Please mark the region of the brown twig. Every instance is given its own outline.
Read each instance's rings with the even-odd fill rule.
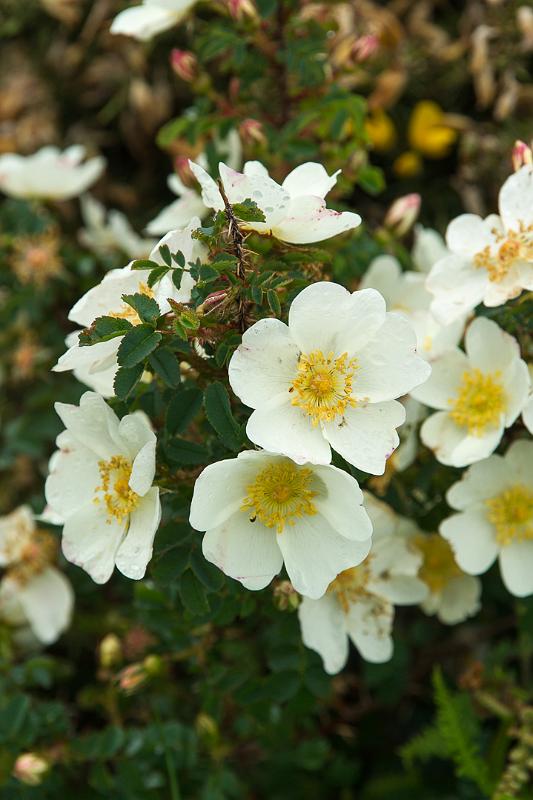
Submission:
[[[241,229],[226,194],[221,180],[218,180],[218,186],[224,203],[226,216],[228,220],[228,233],[231,239],[234,253],[237,260],[237,264],[235,272],[237,278],[241,281],[242,289],[244,289],[246,280],[246,267],[244,247],[245,235]],[[241,332],[246,331],[246,302],[241,291],[237,300],[238,312],[237,316],[238,320],[238,325]]]

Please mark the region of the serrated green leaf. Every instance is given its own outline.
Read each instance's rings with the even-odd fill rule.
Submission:
[[[132,367],[141,362],[155,349],[162,339],[162,334],[145,325],[138,325],[128,332],[122,340],[117,353],[117,360],[120,366],[127,367]]]
[[[190,557],[190,545],[174,547],[167,552],[163,552],[151,565],[151,574],[157,583],[163,585],[168,585],[176,581],[188,566]]]
[[[276,291],[272,290],[268,290],[266,294],[268,303],[272,311],[278,318],[281,314],[281,305]]]
[[[232,209],[235,216],[240,220],[247,222],[265,222],[266,218],[264,212],[258,207],[257,203],[250,198],[246,198],[244,201],[232,205]]]
[[[172,281],[174,285],[178,290],[181,288],[181,284],[183,276],[183,270],[180,268],[175,268],[172,272]]]
[[[103,316],[95,319],[91,326],[80,332],[78,339],[80,346],[89,346],[103,341],[107,341],[118,336],[122,336],[134,326],[126,319],[107,316]]]
[[[217,592],[221,590],[224,585],[225,581],[224,575],[221,570],[206,560],[200,550],[193,550],[190,555],[190,566],[196,576],[209,592]]]
[[[164,244],[159,247],[159,253],[161,257],[167,266],[170,267],[172,266],[172,257],[168,245]]]
[[[148,323],[154,323],[161,314],[159,306],[155,299],[145,294],[140,293],[136,293],[131,295],[126,294],[122,295],[122,300],[134,309],[137,313],[142,321]]]
[[[209,456],[208,450],[204,446],[197,443],[186,440],[180,437],[175,437],[167,443],[165,448],[168,458],[176,463],[186,465],[194,465],[204,463],[208,460]]]
[[[123,400],[125,400],[129,396],[139,381],[143,373],[144,368],[142,363],[130,368],[120,367],[115,376],[113,385],[116,397]]]
[[[205,594],[204,588],[200,582],[189,569],[182,575],[179,586],[179,591],[184,607],[194,615],[200,615],[209,612],[209,604]]]
[[[147,284],[150,289],[169,271],[169,267],[165,265],[161,265],[154,268],[150,273],[147,279]]]
[[[174,353],[170,350],[164,347],[160,347],[153,352],[149,357],[149,363],[152,368],[170,388],[174,388],[179,385],[181,378],[179,362]]]
[[[236,452],[240,447],[242,442],[242,436],[240,427],[233,416],[227,391],[223,384],[219,382],[214,382],[206,388],[204,396],[204,403],[207,419],[226,447]]]
[[[185,257],[183,253],[180,251],[176,251],[172,256],[173,261],[178,264],[179,268],[184,268],[186,263]]]
[[[132,270],[152,270],[158,266],[157,262],[147,259],[139,259],[132,262],[131,267]]]
[[[167,408],[166,425],[167,429],[170,434],[175,434],[184,431],[195,416],[196,416],[202,405],[203,396],[201,391],[196,388],[189,388],[176,392],[173,396]]]

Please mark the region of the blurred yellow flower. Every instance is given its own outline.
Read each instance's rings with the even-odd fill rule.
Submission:
[[[409,121],[408,132],[408,138],[411,147],[426,157],[437,159],[446,157],[457,138],[457,131],[445,123],[446,116],[442,109],[434,101],[420,101],[414,108]]]
[[[422,161],[421,157],[418,153],[411,151],[406,151],[396,158],[393,164],[393,171],[398,177],[407,178],[418,175],[422,169]]]
[[[385,152],[391,149],[395,145],[396,139],[396,131],[392,119],[382,110],[376,110],[369,115],[365,122],[365,129],[367,134],[374,149],[379,152]]]

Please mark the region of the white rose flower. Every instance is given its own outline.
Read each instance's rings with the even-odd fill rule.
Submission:
[[[110,28],[111,34],[120,34],[133,37],[141,41],[146,41],[178,24],[197,0],[143,0],[142,4],[125,9],[116,16]]]
[[[403,314],[410,322],[417,334],[417,349],[420,356],[430,361],[458,344],[463,334],[465,323],[465,316],[446,326],[439,324],[430,311],[431,296],[425,287],[426,278],[423,274],[413,271],[402,271],[400,263],[393,256],[383,255],[374,259],[361,281],[360,288],[374,288],[382,294],[386,302],[388,310]]]
[[[438,232],[430,228],[425,228],[421,225],[416,225],[414,232],[414,243],[411,255],[414,264],[417,270],[424,273],[429,273],[434,264],[449,253],[443,238]]]
[[[250,161],[245,163],[243,173],[237,172],[223,163],[219,163],[219,172],[226,195],[230,204],[240,203],[249,198],[254,201],[265,216],[265,222],[242,222],[242,228],[273,236],[285,242],[303,244],[319,242],[355,228],[361,223],[361,216],[352,212],[338,212],[327,208],[324,197],[335,184],[340,170],[330,177],[322,165],[312,162],[304,163],[290,172],[281,185],[274,181],[260,162]],[[223,199],[216,183],[200,165],[190,161],[191,169],[201,185],[203,202],[208,207],[218,211],[224,209]]]
[[[383,474],[386,460],[398,445],[396,429],[405,419],[404,407],[393,399],[405,394],[428,377],[431,367],[416,354],[416,337],[408,321],[400,315],[386,312],[384,300],[377,291],[370,289],[350,293],[339,284],[319,281],[300,292],[291,305],[288,326],[276,319],[262,319],[247,330],[229,365],[229,379],[233,390],[245,405],[255,409],[247,423],[247,434],[252,441],[270,451],[287,455],[298,463],[308,462],[327,465],[331,459],[331,448],[337,451],[351,464],[370,473]]]
[[[370,549],[372,526],[362,505],[363,497],[356,480],[346,473],[332,466],[297,465],[292,460],[265,452],[244,451],[237,458],[222,461],[206,467],[195,483],[189,523],[197,530],[206,531],[202,544],[204,556],[229,576],[241,582],[247,589],[258,590],[267,586],[284,565],[297,592],[314,598],[320,597],[337,573],[361,563]]]
[[[304,645],[320,653],[327,673],[334,674],[340,671],[347,661],[350,639],[366,661],[381,663],[388,661],[393,653],[392,629],[394,617],[394,605],[407,605],[420,603],[427,595],[427,588],[416,576],[422,560],[421,555],[410,546],[408,532],[409,524],[395,515],[391,509],[365,492],[364,501],[373,526],[373,539],[370,553],[361,565],[343,571],[329,586],[325,595],[319,599],[304,598],[298,611]]]
[[[74,145],[61,152],[58,148],[50,146],[44,147],[28,157],[10,153],[0,156],[0,190],[9,196],[19,198],[63,200],[76,197],[88,189],[101,175],[105,167],[105,159],[101,157],[94,157],[81,164],[86,154],[84,146]]]
[[[56,551],[55,537],[45,531],[36,529],[33,515],[29,507],[21,506],[10,514],[0,517],[0,566],[5,572],[0,582],[0,619],[22,630],[28,628],[39,641],[45,644],[52,644],[70,624],[74,600],[74,596],[69,580],[54,566]]]
[[[187,270],[182,274],[181,287],[177,290],[169,272],[150,289],[146,282],[150,270],[133,270],[130,265],[124,268],[112,270],[106,274],[101,282],[82,296],[69,312],[69,320],[87,328],[100,316],[113,316],[125,318],[134,325],[139,324],[140,320],[136,312],[122,300],[122,295],[140,293],[153,297],[157,301],[162,314],[170,310],[169,298],[182,303],[189,303],[194,282]],[[88,346],[80,346],[78,342],[79,331],[70,334],[65,341],[69,349],[59,359],[53,370],[57,372],[73,370],[76,378],[105,397],[114,396],[113,382],[118,369],[117,352],[123,337],[119,336],[107,341]],[[184,230],[170,232],[158,243],[149,258],[158,264],[164,264],[158,248],[166,244],[172,253],[179,250],[184,254],[186,264],[204,256],[204,247],[190,236],[200,224],[199,218],[195,218]]]
[[[149,234],[161,235],[171,230],[184,227],[189,224],[193,216],[203,219],[209,210],[204,203],[200,194],[196,189],[186,186],[176,174],[171,174],[167,181],[169,189],[179,198],[166,207],[147,225],[146,230]],[[221,153],[228,165],[233,169],[238,169],[242,162],[242,147],[239,135],[236,130],[231,130],[225,138],[220,140],[214,140],[217,151]],[[208,161],[206,153],[201,153],[197,158],[197,162],[204,170],[208,170]]]
[[[428,277],[427,286],[434,296],[432,311],[440,322],[446,324],[471,311],[481,302],[488,306],[498,306],[519,295],[523,289],[533,290],[533,167],[527,164],[507,179],[500,191],[499,200],[500,215],[491,215],[485,219],[473,214],[464,214],[452,221],[447,229],[446,240],[450,254],[437,262]]]
[[[142,578],[152,554],[153,540],[159,524],[161,512],[158,488],[154,486],[156,438],[145,413],[138,411],[125,416],[120,421],[101,396],[87,391],[81,398],[79,406],[56,403],[55,408],[66,428],[56,439],[57,448],[50,461],[50,472],[44,489],[50,512],[63,520],[62,550],[67,560],[83,568],[96,583],[107,583],[115,566],[127,577],[137,580]]]
[[[443,624],[453,625],[463,621],[480,611],[481,583],[478,578],[463,572],[457,564],[450,544],[439,534],[428,534],[419,532],[413,536],[412,544],[423,555],[423,562],[419,571],[419,577],[428,587],[428,597],[420,603],[423,610],[427,615],[436,615]]]
[[[477,575],[486,572],[498,557],[503,581],[509,592],[518,597],[522,597],[533,594],[533,441],[518,440],[511,445],[504,456],[494,455],[473,465],[464,473],[462,480],[453,485],[447,493],[447,502],[458,512],[442,522],[439,532],[451,543],[458,565],[467,573]]]
[[[494,451],[502,437],[504,429],[512,425],[526,404],[529,387],[529,376],[526,364],[521,358],[517,341],[492,321],[478,317],[468,327],[465,338],[466,353],[456,347],[433,362],[431,376],[427,382],[412,391],[414,398],[437,411],[422,424],[420,435],[423,443],[434,451],[436,458],[443,464],[456,467],[466,466],[487,457]]]
[[[114,209],[107,212],[104,206],[94,198],[89,195],[85,195],[80,198],[81,213],[85,226],[78,232],[78,237],[81,244],[99,255],[104,255],[117,250],[125,253],[132,259],[147,258],[157,242],[153,239],[144,239],[136,234],[125,215]],[[168,228],[166,232],[172,228]]]

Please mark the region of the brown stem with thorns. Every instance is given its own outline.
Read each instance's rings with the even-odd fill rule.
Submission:
[[[232,242],[234,254],[237,260],[236,272],[236,276],[241,282],[243,290],[245,286],[246,274],[246,268],[244,248],[244,244],[245,236],[239,225],[225,191],[221,180],[218,180],[218,186],[224,203],[226,216],[228,220],[228,232]],[[242,290],[237,300],[238,310],[237,316],[239,328],[242,334],[246,329],[246,302],[242,295]]]

